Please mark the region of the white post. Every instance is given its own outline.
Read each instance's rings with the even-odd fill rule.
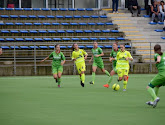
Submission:
[[[121,0],[121,9],[125,9],[125,0]]]
[[[75,0],[72,0],[72,8],[75,8]]]
[[[101,7],[101,0],[98,0],[98,9],[102,8]]]
[[[21,8],[21,0],[19,0],[19,8]]]
[[[48,0],[46,0],[46,8],[48,8]]]

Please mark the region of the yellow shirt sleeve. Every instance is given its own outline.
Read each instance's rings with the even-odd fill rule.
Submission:
[[[130,58],[132,58],[132,57],[129,51],[128,52],[127,56]]]
[[[72,60],[75,59],[75,54],[73,50],[72,54],[72,58],[71,56]]]
[[[119,53],[118,51],[116,58],[114,59],[118,60],[119,58],[120,51]]]
[[[82,49],[82,51],[83,55],[87,55],[87,52],[86,51]]]

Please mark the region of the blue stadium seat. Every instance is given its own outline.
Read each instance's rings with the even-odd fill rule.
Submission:
[[[145,8],[141,8],[142,11],[146,9]]]
[[[74,31],[72,30],[66,30],[67,33],[74,33]]]
[[[52,23],[52,25],[60,25],[60,23]]]
[[[29,46],[30,49],[36,49],[34,48],[38,49],[40,47],[36,46]]]
[[[149,15],[143,15],[143,17],[147,18],[151,18],[150,17]]]
[[[14,10],[14,8],[5,8],[5,10]]]
[[[104,23],[97,23],[97,25],[104,25]]]
[[[47,18],[43,15],[37,15],[38,18]]]
[[[79,46],[80,49],[84,49],[86,47],[82,45]]]
[[[72,38],[73,41],[79,41],[81,39],[77,38]]]
[[[1,18],[9,18],[9,16],[7,15],[1,15]]]
[[[113,25],[113,23],[104,23],[107,25]]]
[[[59,15],[57,15],[56,18],[63,18],[63,16]]]
[[[15,49],[13,48],[18,49],[20,48],[17,46],[10,46],[11,49]]]
[[[45,42],[46,41],[52,41],[52,38],[43,38]]]
[[[90,18],[90,16],[86,15],[81,16],[84,18]]]
[[[31,11],[33,9],[31,8],[24,8],[25,11]]]
[[[34,23],[32,24],[39,26],[43,24],[40,23]]]
[[[56,33],[56,31],[54,30],[48,30],[48,33]]]
[[[37,32],[42,33],[47,33],[47,31],[45,30],[40,30]]]
[[[116,33],[120,32],[117,30],[111,30],[111,32]]]
[[[71,23],[69,24],[73,26],[74,24],[74,26],[79,24],[77,23]]]
[[[68,38],[62,38],[63,41],[70,41],[72,39]]]
[[[51,9],[49,8],[42,8],[43,11],[49,11]]]
[[[37,16],[33,15],[28,15],[29,18],[37,18]]]
[[[83,33],[83,30],[75,30],[76,33]]]
[[[58,11],[60,9],[56,8],[51,8],[52,11]]]
[[[30,33],[38,33],[38,31],[34,30],[29,30]]]
[[[47,18],[55,18],[55,16],[51,15],[47,15]]]
[[[15,8],[14,10],[18,11],[22,11],[24,9],[22,8]]]
[[[68,8],[69,11],[76,11],[76,9],[72,8]]]
[[[33,41],[33,38],[25,38],[25,41]]]
[[[27,18],[27,16],[25,15],[19,15],[20,18]]]
[[[65,33],[65,31],[63,30],[57,30],[57,33]]]
[[[164,22],[160,22],[157,24],[161,25],[164,25]]]
[[[104,47],[109,49],[113,47],[110,45],[104,45]]]
[[[159,32],[163,32],[163,30],[157,29],[153,31]]]
[[[153,22],[148,23],[151,25],[156,25],[158,23],[155,22],[151,23]]]
[[[54,49],[54,46],[49,46],[49,49]]]
[[[88,23],[88,25],[96,25],[96,23]]]
[[[79,38],[84,41],[90,40],[89,39],[89,38]]]
[[[117,40],[124,40],[126,39],[122,37],[118,37]]]
[[[103,48],[103,46],[102,45],[98,45],[98,47]]]
[[[71,46],[67,46],[67,48],[71,49],[73,47]]]
[[[47,26],[52,24],[50,23],[43,23],[43,25],[47,25]]]
[[[9,49],[9,47],[7,46],[1,46],[2,49]]]
[[[14,23],[6,23],[6,25],[14,25]]]
[[[16,25],[20,26],[24,24],[22,23],[15,23],[15,25]]]
[[[26,30],[20,30],[20,33],[28,33],[28,31]]]
[[[92,33],[92,31],[90,30],[84,30],[85,33]]]
[[[108,40],[116,40],[116,38],[108,38]]]
[[[125,45],[125,48],[131,48],[131,46],[129,45]]]
[[[59,8],[60,11],[67,11],[69,9],[65,8]]]
[[[161,37],[161,39],[165,39],[165,37]]]
[[[7,30],[1,30],[1,33],[9,33],[9,31]]]
[[[73,18],[73,17],[69,15],[65,15],[64,18]]]
[[[88,39],[93,40],[94,40],[94,41],[99,39],[97,38],[92,38],[92,37]]]
[[[106,38],[101,38],[103,37],[99,38],[99,40],[103,40],[101,41],[106,40],[108,39]]]
[[[64,46],[60,46],[61,49],[66,49],[68,47]]]
[[[46,46],[39,46],[40,49],[48,49],[48,47]]]
[[[96,15],[92,15],[91,18],[98,18],[100,17]]]
[[[86,11],[93,11],[93,9],[91,8],[86,8]]]
[[[34,41],[43,41],[43,39],[41,38],[34,38]]]
[[[88,24],[86,23],[79,23],[79,25],[84,25],[84,26]]]
[[[40,11],[42,9],[38,8],[33,8],[34,11]]]
[[[86,45],[87,48],[92,49],[94,47],[91,45]]]
[[[24,25],[32,26],[34,24],[30,23],[24,23]]]
[[[99,17],[101,18],[107,18],[107,16],[106,15],[102,15],[102,16]]]
[[[15,38],[16,41],[24,41],[24,39],[22,38]]]
[[[5,25],[4,23],[0,23],[0,26]]]
[[[101,30],[93,30],[94,33],[101,33]]]
[[[10,15],[10,18],[18,18],[18,15]]]
[[[0,8],[0,10],[5,10],[5,8]]]
[[[68,23],[61,23],[61,25],[69,26],[68,25],[70,24]]]
[[[103,33],[110,33],[110,30],[102,30]]]
[[[81,18],[81,16],[79,15],[74,15],[73,18]]]
[[[29,49],[29,47],[27,46],[20,46],[20,49]]]
[[[54,41],[61,41],[61,38],[53,38]]]
[[[83,8],[77,8],[78,11],[85,11],[85,9]]]
[[[4,42],[6,40],[4,38],[0,38],[0,42]]]
[[[19,33],[19,31],[17,30],[10,30],[10,33]]]

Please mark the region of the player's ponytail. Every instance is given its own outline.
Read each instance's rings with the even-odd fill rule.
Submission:
[[[156,53],[158,53],[161,57],[163,54],[161,51],[161,46],[158,44],[157,43],[154,47],[155,54]]]

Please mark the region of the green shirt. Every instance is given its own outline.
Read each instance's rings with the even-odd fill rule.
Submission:
[[[49,60],[51,57],[53,61],[52,62],[52,66],[60,66],[61,64],[61,60],[65,60],[65,57],[62,52],[58,53],[57,54],[54,50],[49,56]]]
[[[93,47],[92,51],[94,62],[102,62],[103,61],[101,56],[97,57],[94,56],[99,55],[104,52],[102,50],[100,47],[97,47],[95,50]]]
[[[112,50],[110,54],[110,57],[115,58],[116,58],[117,54],[120,50],[119,48],[117,51]],[[116,67],[117,60],[113,60],[112,63],[113,63],[113,67]]]
[[[159,72],[160,71],[165,71],[165,53],[163,53],[162,57],[161,55],[161,59],[160,63],[157,63],[156,66]],[[156,60],[154,61],[157,61],[157,57],[160,56],[158,53],[155,53],[154,59]]]

